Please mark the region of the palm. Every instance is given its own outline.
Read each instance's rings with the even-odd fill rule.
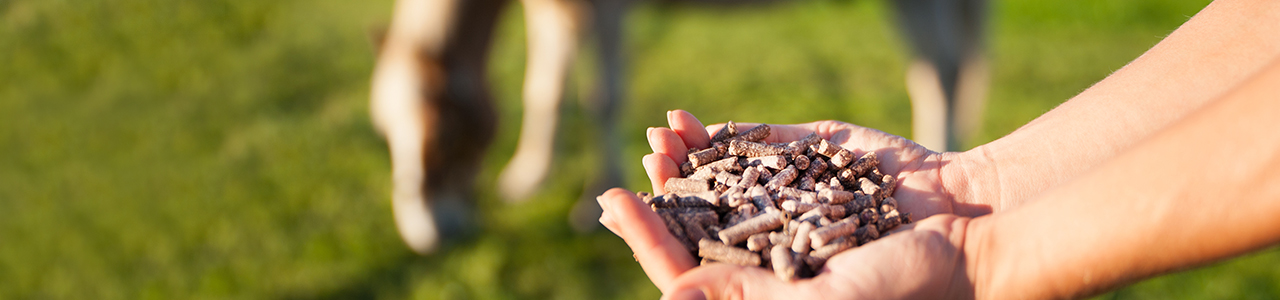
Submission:
[[[869,287],[904,287],[938,283],[930,279],[937,276],[911,278],[902,274],[941,274],[935,269],[950,270],[955,268],[947,258],[955,256],[935,253],[941,251],[954,251],[954,247],[937,247],[938,243],[948,244],[946,239],[951,228],[947,220],[955,220],[955,216],[946,216],[922,221],[919,225],[908,225],[881,241],[837,255],[828,262],[826,270],[812,280],[785,283],[775,279],[770,272],[759,268],[745,268],[718,264],[696,269],[693,259],[667,231],[657,215],[631,193],[621,189],[607,191],[599,200],[604,211],[600,222],[628,243],[651,280],[666,293],[678,288],[680,282],[696,282],[700,279],[728,281],[723,283],[736,287],[723,290],[749,295],[772,291],[807,291],[830,295],[891,295]],[[942,187],[938,169],[947,159],[941,154],[934,152],[906,139],[876,130],[836,121],[822,121],[795,125],[776,125],[766,142],[785,142],[799,139],[813,132],[859,154],[874,150],[880,156],[882,173],[898,175],[900,184],[893,195],[900,202],[900,209],[918,218],[952,212],[952,197]],[[704,126],[686,112],[673,110],[668,117],[672,127],[650,129],[648,138],[655,153],[645,156],[644,163],[656,192],[660,192],[666,180],[679,175],[678,165],[687,159],[684,155],[689,148],[706,148],[709,144],[709,135],[723,125]],[[922,270],[903,269],[899,266],[890,266],[888,262],[902,262],[905,258],[918,263],[911,266]],[[761,287],[756,284],[775,285],[771,287]],[[741,124],[745,129],[755,124]]]

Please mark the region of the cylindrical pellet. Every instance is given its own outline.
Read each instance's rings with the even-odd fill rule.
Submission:
[[[849,169],[853,170],[856,175],[866,174],[865,173],[879,164],[878,158],[876,153],[873,151],[865,154],[860,158],[854,162],[849,166]]]
[[[776,245],[771,248],[770,255],[775,274],[780,280],[789,281],[795,279],[797,274],[797,270],[794,257],[792,256],[791,251],[785,245]]]
[[[723,230],[719,232],[719,237],[722,242],[729,245],[735,245],[744,241],[751,235],[782,227],[783,221],[781,210],[762,214],[751,218]]]
[[[710,190],[708,182],[709,181],[689,178],[670,178],[665,182],[664,187],[666,194],[677,193],[686,193],[684,192],[692,193],[701,192]]]
[[[774,189],[780,188],[785,186],[791,183],[798,176],[798,172],[793,166],[789,166],[785,169],[784,169],[774,176],[770,182],[766,185]]]
[[[776,146],[770,144],[753,142],[740,140],[731,140],[728,145],[728,154],[735,156],[755,157],[781,155],[787,153],[786,147]]]
[[[825,227],[820,228],[811,232],[810,237],[814,242],[816,244],[825,245],[830,241],[838,237],[850,235],[856,231],[860,223],[857,217],[849,217]]]
[[[828,259],[837,254],[851,248],[855,247],[857,244],[856,240],[848,239],[850,238],[841,237],[826,244],[814,249],[809,255],[813,257],[824,259]]]
[[[877,225],[877,229],[881,231],[887,231],[897,227],[902,224],[901,221],[899,212],[896,210],[891,210],[882,215]]]
[[[807,253],[810,249],[810,241],[809,234],[814,228],[813,223],[806,222],[802,222],[797,231],[796,237],[791,246],[791,250],[797,253]]]
[[[839,190],[828,189],[828,190],[819,191],[818,196],[818,201],[825,204],[838,205],[845,204],[855,199],[855,193]]]
[[[767,250],[771,245],[769,238],[769,233],[762,232],[753,235],[748,238],[747,243],[747,249],[753,251],[758,251]]]
[[[711,142],[721,142],[728,139],[733,137],[738,134],[737,130],[736,125],[733,121],[728,121],[725,126],[716,132],[711,138]]]
[[[842,168],[854,161],[854,156],[852,152],[846,149],[840,148],[835,154],[830,156],[830,160],[829,161],[833,167],[838,168]]]
[[[753,142],[758,142],[765,139],[770,135],[771,129],[768,124],[762,124],[746,131],[741,132],[737,135],[729,139],[729,141],[738,140]]]
[[[710,148],[704,149],[688,154],[688,158],[694,167],[698,167],[706,164],[720,159],[723,153],[719,152],[717,148],[712,147]]]
[[[729,263],[744,266],[759,266],[761,259],[759,255],[748,250],[734,247],[714,241],[710,239],[704,239],[699,241],[698,246],[698,252],[699,256],[721,262]]]
[[[794,157],[793,162],[797,169],[802,170],[807,170],[811,162],[807,156],[799,155]]]
[[[752,157],[747,159],[748,166],[756,166],[758,165],[777,170],[781,170],[787,166],[787,160],[785,156],[779,155],[771,155],[767,156]]]

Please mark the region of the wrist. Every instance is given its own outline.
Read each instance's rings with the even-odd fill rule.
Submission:
[[[939,154],[941,164],[939,175],[943,191],[952,197],[952,212],[958,216],[975,217],[989,214],[1006,208],[1002,203],[998,173],[995,161],[990,156],[985,145],[963,152],[947,152]]]

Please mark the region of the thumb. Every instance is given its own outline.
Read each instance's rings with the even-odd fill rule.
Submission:
[[[753,267],[745,267],[721,263],[715,263],[695,268],[678,277],[671,286],[670,292],[661,299],[680,300],[705,299],[789,299],[808,298],[813,299],[815,290],[807,287],[814,284],[814,280],[800,280],[789,282],[785,282],[779,279],[772,273],[763,268]]]

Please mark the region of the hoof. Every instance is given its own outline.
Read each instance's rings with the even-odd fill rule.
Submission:
[[[498,181],[499,193],[504,200],[509,203],[520,203],[527,200],[538,191],[546,177],[550,166],[550,155],[541,155],[541,157],[517,154],[500,174]]]
[[[464,238],[473,234],[477,231],[472,215],[473,209],[465,197],[451,194],[439,194],[430,196],[430,200],[424,197],[401,197],[393,200],[393,209],[398,230],[402,239],[408,247],[416,253],[422,255],[429,255],[438,249],[443,240],[454,240]]]
[[[413,251],[421,255],[431,254],[437,247],[440,238],[431,207],[426,203],[424,197],[418,196],[394,197],[393,202],[393,211],[397,228],[403,241]]]

